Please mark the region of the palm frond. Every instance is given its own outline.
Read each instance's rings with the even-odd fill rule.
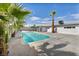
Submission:
[[[8,20],[6,16],[0,15],[0,19],[4,21],[8,21]]]
[[[5,11],[3,12],[7,11],[7,10],[10,5],[10,3],[0,3],[0,11]]]

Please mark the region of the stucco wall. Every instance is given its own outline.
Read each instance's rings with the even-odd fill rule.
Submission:
[[[51,26],[48,30],[47,28],[47,32],[52,32],[52,28]],[[54,28],[54,31],[57,32],[57,28]]]
[[[74,27],[76,28],[66,29],[63,27],[57,27],[57,33],[70,34],[79,35],[79,26]],[[51,26],[47,31],[47,32],[51,32],[52,30]]]
[[[47,32],[52,32],[52,28],[50,27],[51,28],[47,29]]]
[[[57,27],[57,32],[60,33],[68,34],[72,34],[79,35],[79,27],[77,25],[77,27],[69,29],[65,29],[64,27]]]

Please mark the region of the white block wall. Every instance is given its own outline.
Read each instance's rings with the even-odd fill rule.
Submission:
[[[52,32],[52,28],[51,26],[48,30],[47,28],[47,32]],[[56,28],[54,28],[54,31],[56,31]]]
[[[52,32],[52,28],[51,26],[48,30],[47,28],[47,32]]]
[[[58,33],[69,34],[79,35],[79,27],[77,25],[77,27],[69,29],[64,29],[64,27],[57,27],[57,31]]]
[[[78,35],[79,35],[79,26],[74,27],[76,28],[66,29],[63,27],[57,27],[57,33],[69,34]],[[48,32],[52,32],[52,28],[50,28],[46,31]]]

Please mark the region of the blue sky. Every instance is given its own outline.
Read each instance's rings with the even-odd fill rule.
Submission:
[[[24,6],[23,7],[28,10],[32,11],[32,13],[27,17],[26,18],[26,23],[29,24],[51,24],[52,16],[51,18],[50,13],[54,10],[56,10],[55,20],[55,24],[57,24],[59,20],[64,20],[64,23],[75,23],[79,22],[79,4],[75,3],[76,4],[72,3],[68,4],[69,3],[59,3],[61,4],[57,3],[26,3],[22,5]]]

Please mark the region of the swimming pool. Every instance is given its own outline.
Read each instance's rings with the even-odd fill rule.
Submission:
[[[49,36],[44,34],[42,34],[35,32],[21,32],[24,43],[26,44],[37,41],[42,40],[49,38]]]

